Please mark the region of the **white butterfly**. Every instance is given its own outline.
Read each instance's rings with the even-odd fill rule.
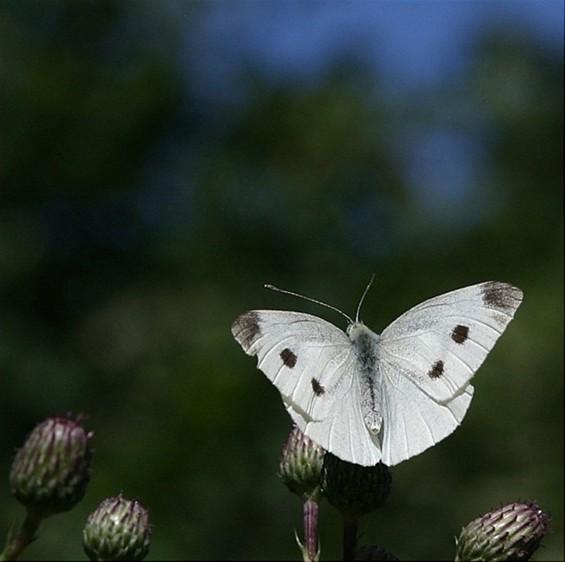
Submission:
[[[355,321],[333,307],[326,305],[347,317],[349,324],[345,333],[330,323],[313,315],[291,311],[253,310],[238,317],[232,325],[232,333],[245,352],[258,357],[258,366],[279,390],[287,410],[295,423],[305,434],[322,447],[345,461],[367,466],[380,462],[392,466],[420,453],[447,437],[461,422],[470,404],[474,389],[469,382],[513,317],[522,300],[522,290],[505,283],[490,281],[460,289],[432,298],[412,308],[394,321],[379,336],[358,320],[360,301]]]

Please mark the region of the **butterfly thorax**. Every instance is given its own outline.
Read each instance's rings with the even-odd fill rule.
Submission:
[[[380,337],[361,322],[354,322],[347,327],[347,334],[351,341],[358,360],[360,370],[358,383],[360,388],[362,411],[364,423],[371,433],[379,434],[382,424],[382,403],[381,388],[377,366],[378,358],[378,348]]]

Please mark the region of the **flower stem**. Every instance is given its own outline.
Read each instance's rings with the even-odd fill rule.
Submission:
[[[319,506],[317,502],[311,499],[307,499],[304,504],[304,523],[305,547],[306,553],[310,562],[315,562],[318,558],[317,531]]]
[[[42,516],[38,511],[28,510],[25,518],[20,528],[14,536],[10,536],[7,544],[3,552],[0,553],[0,560],[17,560],[24,549],[36,539],[36,533],[42,520]]]

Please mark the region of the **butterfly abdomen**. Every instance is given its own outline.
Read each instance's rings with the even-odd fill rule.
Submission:
[[[378,378],[378,344],[380,337],[362,324],[357,322],[348,328],[348,333],[357,356],[360,369],[358,382],[360,389],[362,412],[364,423],[371,433],[376,435],[380,432],[382,424],[382,390]]]

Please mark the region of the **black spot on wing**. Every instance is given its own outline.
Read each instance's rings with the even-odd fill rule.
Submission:
[[[232,332],[237,340],[246,351],[254,343],[261,333],[259,322],[259,314],[254,311],[250,311],[239,316],[232,325]]]
[[[462,344],[468,339],[469,327],[462,325],[458,325],[453,328],[451,335],[452,340],[458,344]]]
[[[487,307],[497,309],[503,311],[516,309],[517,303],[521,298],[521,291],[518,289],[508,284],[495,281],[491,281],[484,284],[482,288],[482,298],[484,303]]]
[[[317,397],[325,393],[325,388],[321,385],[317,379],[313,378],[312,377],[311,382],[312,388]]]
[[[280,356],[285,366],[292,368],[296,365],[297,357],[290,349],[286,348],[281,351]]]
[[[443,361],[439,360],[433,364],[433,365],[427,374],[430,378],[435,379],[436,379],[442,376],[444,372],[444,365]]]

